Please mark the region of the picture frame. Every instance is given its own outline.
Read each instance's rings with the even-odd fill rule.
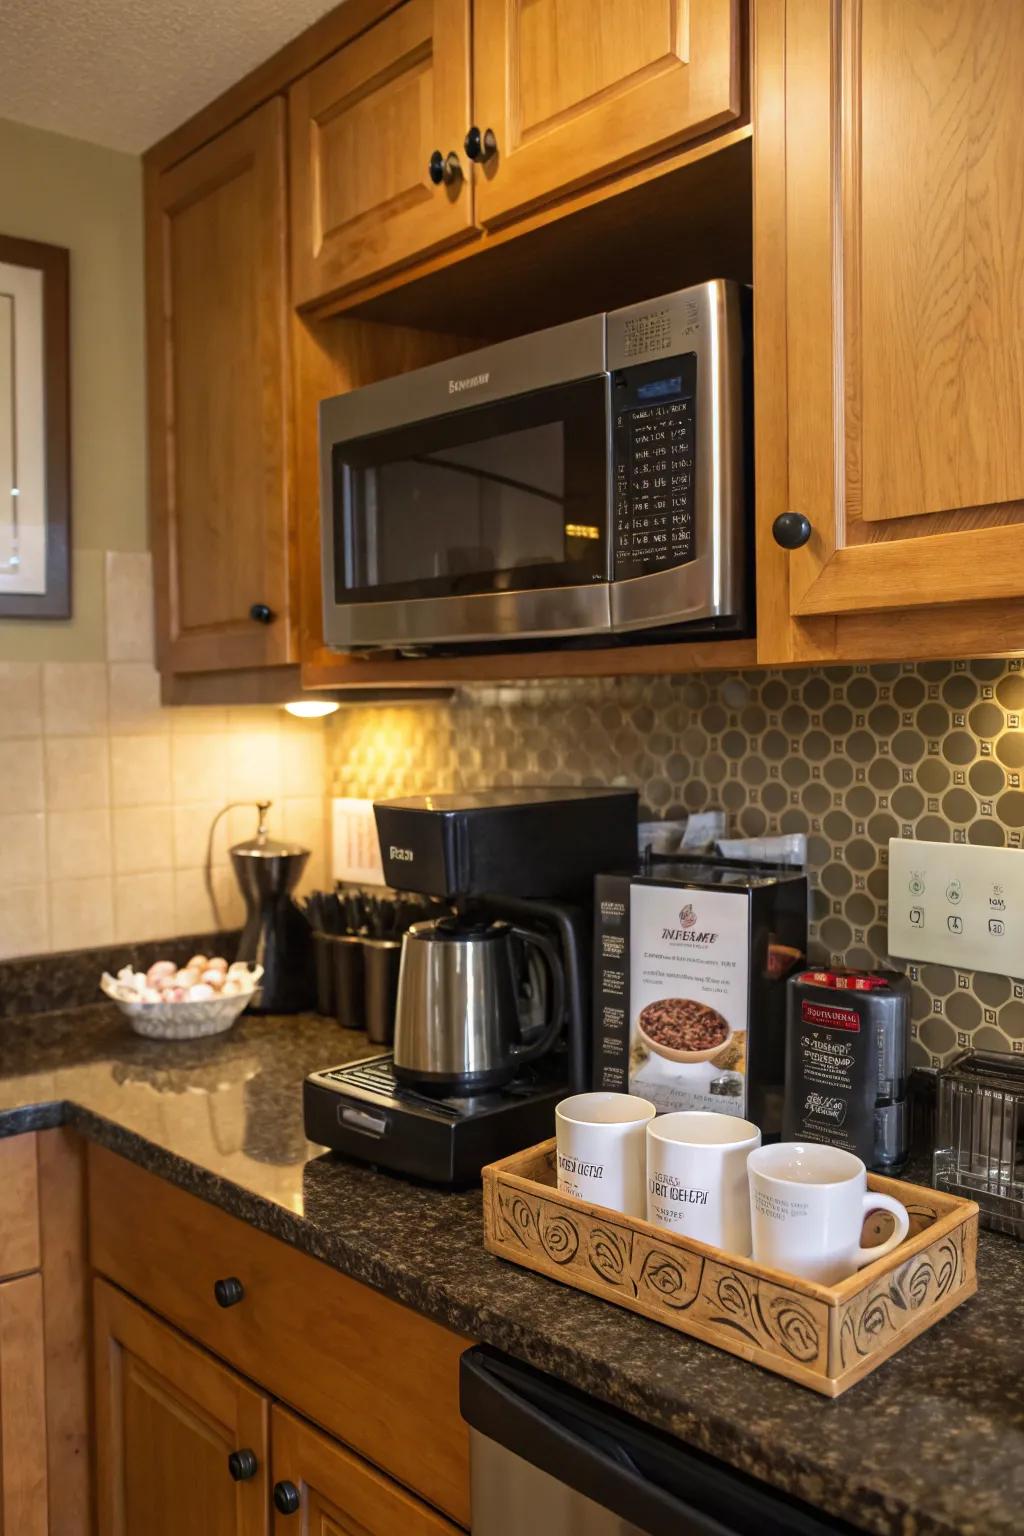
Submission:
[[[71,591],[69,251],[65,248],[0,234],[0,618],[58,619],[71,617]]]

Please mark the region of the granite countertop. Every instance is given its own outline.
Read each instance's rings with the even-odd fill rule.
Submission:
[[[450,1194],[326,1154],[304,1139],[299,1088],[305,1073],[368,1053],[365,1038],[317,1017],[245,1019],[229,1034],[207,1042],[159,1043],[135,1037],[111,1005],[100,1005],[0,1022],[0,1136],[68,1123],[84,1135],[462,1333],[492,1344],[836,1516],[870,1532],[988,1536],[1024,1530],[1024,1389],[1021,1384],[1020,1299],[1024,1291],[1024,1245],[983,1232],[979,1248],[979,1294],[836,1402],[606,1303],[517,1268],[483,1252],[480,1190]]]

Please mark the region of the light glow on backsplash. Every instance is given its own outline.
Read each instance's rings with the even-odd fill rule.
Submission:
[[[995,660],[719,673],[691,677],[577,680],[523,686],[469,687],[431,705],[353,706],[327,722],[329,789],[335,795],[372,797],[517,784],[626,784],[638,788],[644,817],[668,817],[721,805],[732,833],[806,832],[812,885],[811,959],[858,966],[889,963],[886,952],[887,844],[891,836],[1021,847],[1024,840],[1024,662]],[[924,964],[913,968],[914,1061],[939,1063],[966,1045],[1024,1052],[1024,980]]]

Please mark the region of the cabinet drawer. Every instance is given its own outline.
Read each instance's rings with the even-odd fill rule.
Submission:
[[[457,1528],[349,1452],[279,1406],[272,1407],[273,1472],[276,1484],[294,1490],[303,1513],[303,1529],[312,1532],[372,1532],[374,1536],[460,1536]],[[287,1536],[292,1527],[287,1514],[278,1512],[275,1517],[274,1536]]]
[[[0,1141],[0,1280],[38,1268],[40,1264],[39,1217],[36,1134],[31,1133]]]
[[[134,1294],[281,1399],[289,1403],[463,1524],[469,1525],[468,1435],[458,1408],[458,1360],[468,1341],[101,1148],[89,1147],[90,1246],[93,1267]],[[243,1296],[225,1309],[215,1300],[215,1281],[232,1276],[242,1282]]]

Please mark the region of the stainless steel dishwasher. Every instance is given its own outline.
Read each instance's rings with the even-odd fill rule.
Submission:
[[[822,1536],[854,1531],[852,1527],[798,1502],[487,1346],[476,1346],[461,1357],[461,1412],[470,1429],[471,1501],[472,1536]]]

